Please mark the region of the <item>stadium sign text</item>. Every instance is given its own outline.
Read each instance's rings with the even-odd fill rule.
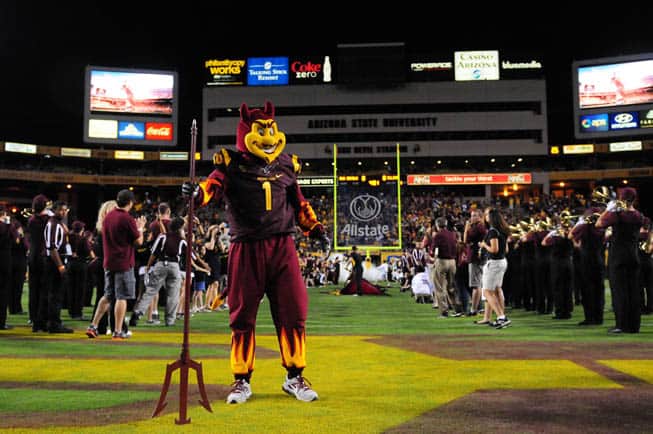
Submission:
[[[432,175],[428,174],[412,175],[408,175],[407,180],[407,184],[412,186],[431,185],[473,185],[496,184],[532,184],[532,177],[530,173],[493,173],[491,174],[444,174]]]
[[[501,61],[501,65],[503,69],[542,69],[542,64],[534,59],[529,62],[515,62],[511,63],[510,61]]]
[[[347,235],[350,237],[378,237],[389,233],[389,225],[382,225],[378,224],[372,226],[368,225],[348,224],[350,223],[344,225],[343,229],[339,232],[343,235]]]
[[[428,127],[434,127],[437,125],[438,117],[411,117],[409,118],[363,118],[349,119],[345,118],[337,119],[309,119],[306,126],[310,129],[333,129],[356,128],[393,128]]]

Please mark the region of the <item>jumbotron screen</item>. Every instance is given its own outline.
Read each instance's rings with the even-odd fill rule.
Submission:
[[[653,83],[653,54],[638,55],[577,61],[572,64],[575,135],[577,139],[590,138],[626,137],[630,136],[653,135]]]
[[[121,68],[88,66],[85,75],[84,122],[84,142],[92,144],[113,144],[154,146],[161,147],[175,146],[177,141],[178,75],[173,71],[146,70]]]

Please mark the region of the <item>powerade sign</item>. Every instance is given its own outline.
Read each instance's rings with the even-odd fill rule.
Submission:
[[[259,58],[249,58],[247,61],[247,84],[250,86],[263,86],[288,85],[289,70],[288,57],[261,57]]]
[[[610,113],[610,130],[617,130],[637,128],[639,127],[639,117],[638,112],[620,112],[616,113]]]
[[[608,125],[608,114],[604,114],[588,115],[584,115],[580,117],[580,122],[581,132],[600,132],[609,130]]]
[[[118,124],[118,139],[130,139],[143,140],[145,137],[145,126],[144,122],[133,122],[120,121]]]

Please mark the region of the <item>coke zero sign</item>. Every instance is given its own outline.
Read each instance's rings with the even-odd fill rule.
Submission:
[[[318,84],[323,83],[324,65],[324,57],[319,58],[313,57],[308,58],[298,58],[290,59],[289,84]]]

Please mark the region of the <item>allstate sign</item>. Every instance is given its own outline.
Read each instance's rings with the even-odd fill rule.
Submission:
[[[288,57],[260,57],[258,58],[249,58],[247,61],[247,84],[251,86],[288,85]]]

